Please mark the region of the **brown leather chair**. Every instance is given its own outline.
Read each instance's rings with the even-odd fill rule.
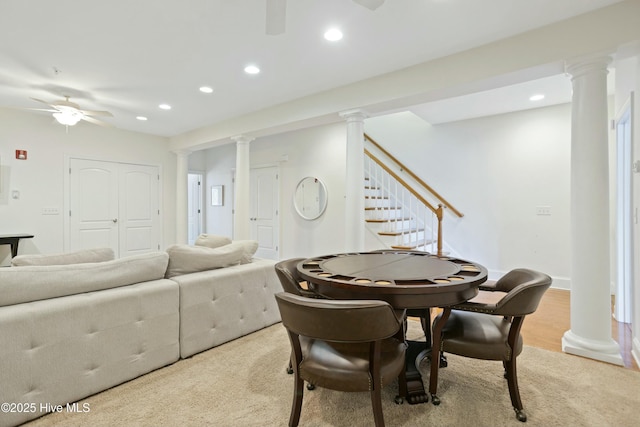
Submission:
[[[289,423],[293,427],[298,425],[301,413],[305,380],[316,386],[347,392],[370,391],[375,425],[384,426],[380,389],[398,378],[403,381],[406,345],[397,335],[403,324],[404,312],[394,310],[387,302],[374,300],[335,300],[308,298],[283,292],[275,294],[283,324],[287,330],[292,348],[295,378],[293,403]]]
[[[477,359],[494,360],[501,360],[504,367],[512,404],[516,413],[516,418],[524,423],[526,418],[519,392],[517,379],[516,358],[523,350],[523,341],[520,331],[526,315],[535,312],[542,297],[553,281],[548,275],[528,269],[516,269],[509,272],[496,282],[486,284],[480,287],[480,295],[472,300],[452,307],[452,311],[443,328],[441,351]],[[484,292],[503,292],[503,296],[496,303],[476,302]]]
[[[281,261],[275,264],[275,269],[283,290],[286,292],[297,295],[312,298],[323,298],[322,296],[313,291],[312,286],[308,284],[307,288],[303,288],[300,283],[305,281],[299,274],[297,270],[297,264],[305,258],[294,258],[287,260]],[[293,353],[291,359],[286,369],[288,374],[293,374],[293,369],[292,365]],[[310,385],[307,387],[312,390],[313,386]]]
[[[297,264],[305,258],[295,258],[287,260],[281,261],[275,264],[275,269],[281,284],[284,291],[290,293],[311,298],[321,298],[323,297],[315,292],[310,284],[305,288],[303,288],[300,283],[305,281],[298,273],[297,268]]]

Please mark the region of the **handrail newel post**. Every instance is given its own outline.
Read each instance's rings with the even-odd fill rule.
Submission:
[[[442,224],[444,207],[443,204],[439,204],[437,209],[436,211],[436,215],[438,222],[437,248],[437,253],[438,257],[443,255],[443,250],[442,252],[443,247],[442,228]]]

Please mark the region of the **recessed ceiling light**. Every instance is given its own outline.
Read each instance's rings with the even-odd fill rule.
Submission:
[[[244,70],[247,74],[256,74],[260,73],[260,69],[257,66],[253,65],[249,65],[245,67]]]
[[[172,107],[170,105],[166,104],[163,103],[158,106],[161,109],[166,110],[170,110]]]
[[[213,92],[213,88],[207,86],[203,86],[198,89],[201,91],[201,92],[209,94]]]
[[[324,33],[324,38],[329,41],[338,41],[342,39],[343,38],[343,34],[339,29],[335,28],[331,28]]]
[[[535,95],[534,95],[529,98],[531,102],[532,101],[538,101],[544,99],[545,96],[542,94],[537,94]]]
[[[147,121],[147,117],[141,116],[137,116],[136,119],[140,121]]]

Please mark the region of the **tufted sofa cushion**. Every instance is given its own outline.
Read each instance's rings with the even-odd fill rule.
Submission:
[[[115,258],[112,248],[96,248],[60,254],[47,255],[41,254],[31,254],[19,255],[11,259],[11,266],[46,265],[62,265],[110,261]]]
[[[34,408],[33,412],[0,413],[0,426],[14,426],[45,414],[44,404],[65,406],[69,402],[74,402],[174,362],[179,359],[179,316],[178,307],[179,291],[176,283],[166,278],[93,292],[0,307],[0,402],[18,402]],[[80,424],[87,423],[80,417],[73,420]]]
[[[99,263],[85,263],[66,265],[10,267],[0,269],[0,306],[3,306],[89,292],[117,287],[164,278],[168,262],[168,255],[164,252],[153,252]]]
[[[276,261],[258,258],[247,264],[177,276],[171,279],[178,283],[180,290],[180,347],[181,357],[185,358],[197,353],[266,327],[281,320],[274,295],[282,289],[274,267]]]

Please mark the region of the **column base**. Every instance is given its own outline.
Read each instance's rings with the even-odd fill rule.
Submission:
[[[617,365],[624,366],[624,362],[620,353],[620,348],[618,343],[613,339],[606,341],[598,341],[578,336],[570,330],[563,335],[562,342],[562,348],[563,352],[593,359]]]

